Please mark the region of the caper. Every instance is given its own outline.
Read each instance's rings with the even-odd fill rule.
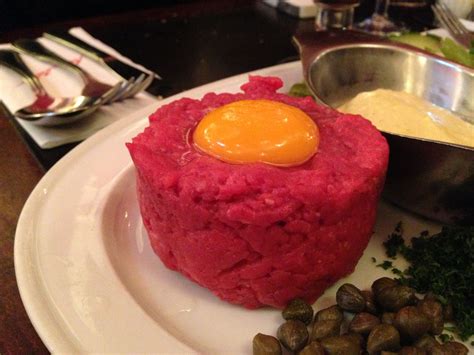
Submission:
[[[454,320],[454,313],[453,308],[451,304],[448,304],[443,307],[443,318],[445,322],[450,322]]]
[[[467,355],[469,351],[463,344],[456,342],[447,342],[443,344],[438,344],[431,348],[430,353],[430,355]]]
[[[328,355],[359,355],[361,350],[360,344],[351,337],[344,335],[336,336],[326,338],[321,341],[321,344]]]
[[[298,351],[302,349],[306,345],[309,335],[305,324],[298,320],[288,320],[279,327],[277,332],[277,336],[283,346],[289,350],[294,351]]]
[[[313,316],[313,309],[308,303],[301,299],[293,299],[282,312],[282,315],[285,320],[295,319],[301,321],[307,325],[311,323]]]
[[[394,325],[399,331],[402,337],[411,340],[415,340],[419,338],[428,332],[431,326],[429,318],[422,312],[416,307],[412,306],[406,306],[399,310],[395,316]]]
[[[351,284],[346,283],[339,288],[336,293],[336,301],[339,306],[344,310],[357,313],[363,311],[365,307],[365,300],[361,292],[358,288]]]
[[[394,326],[387,324],[381,323],[373,328],[368,337],[367,344],[367,351],[371,354],[375,354],[383,350],[388,351],[398,351],[400,348],[400,335],[398,331]]]
[[[419,298],[415,295],[411,301],[412,302],[408,304],[411,305],[417,306],[419,303],[420,302],[423,300]],[[414,288],[413,291],[415,292]]]
[[[387,324],[393,325],[395,318],[395,313],[391,312],[384,312],[381,317],[381,322]]]
[[[443,347],[443,344],[437,344],[430,349],[430,355],[452,355],[449,351],[449,350]]]
[[[413,344],[415,347],[422,348],[426,350],[429,350],[434,346],[438,344],[439,344],[437,340],[434,337],[427,334],[426,334],[421,337]]]
[[[399,283],[393,279],[387,277],[383,277],[374,281],[371,287],[373,293],[375,297],[376,297],[378,293],[382,290],[387,287],[391,287],[399,285]]]
[[[343,313],[341,309],[338,305],[334,305],[332,306],[321,310],[316,313],[315,317],[315,321],[326,320],[335,320],[340,322],[341,324],[344,318],[344,317]]]
[[[275,337],[259,333],[253,338],[253,355],[281,355],[282,351],[281,346],[279,342]]]
[[[469,349],[463,344],[458,342],[453,341],[449,341],[445,343],[444,342],[443,346],[453,353],[451,354],[462,355],[466,355],[469,353]]]
[[[299,353],[299,355],[323,355],[325,354],[323,346],[317,341],[312,341],[302,349]]]
[[[372,314],[364,312],[356,314],[352,320],[349,324],[349,330],[352,332],[364,335],[368,335],[373,328],[380,323],[380,319]]]
[[[377,314],[378,312],[376,305],[374,296],[372,291],[365,290],[361,291],[361,292],[365,300],[365,311],[372,314]]]
[[[365,345],[365,338],[360,334],[352,332],[350,332],[346,334],[343,335],[350,338],[354,340],[353,341],[357,342],[362,349]]]
[[[339,335],[340,331],[340,327],[341,323],[337,320],[333,320],[327,319],[329,320],[325,320],[315,321],[312,328],[310,340],[313,341],[322,339],[330,336],[334,336]]]
[[[407,286],[401,285],[390,287],[386,287],[379,291],[375,296],[377,304],[381,306],[384,310],[388,311],[395,312],[405,306],[413,304],[416,299],[414,289]]]
[[[438,301],[438,298],[437,297],[433,292],[429,291],[424,295],[424,300],[429,300]]]
[[[412,346],[405,346],[404,345],[398,354],[401,355],[425,355],[427,354],[426,350]]]
[[[416,306],[427,316],[430,321],[431,325],[429,332],[434,335],[438,335],[442,333],[444,325],[443,313],[443,309],[442,305],[437,301],[424,298],[426,299],[420,301]]]

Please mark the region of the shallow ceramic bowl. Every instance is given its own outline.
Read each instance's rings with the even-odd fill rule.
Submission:
[[[465,120],[474,124],[474,70],[468,68],[421,50],[355,31],[332,31],[328,32],[315,32],[297,35],[294,39],[300,52],[305,80],[318,101],[323,104],[336,108],[361,92],[382,88],[408,92],[442,107],[452,111]],[[384,192],[384,196],[395,204],[426,217],[450,224],[463,224],[474,225],[474,149],[463,146],[407,137],[383,132],[390,144],[390,160]]]

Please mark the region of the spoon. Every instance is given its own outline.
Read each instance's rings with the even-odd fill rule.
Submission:
[[[58,65],[75,73],[81,78],[84,84],[81,94],[85,96],[94,97],[102,96],[115,88],[113,86],[104,83],[96,79],[88,72],[74,64],[73,64],[59,56],[45,47],[37,40],[24,38],[17,40],[12,43],[14,47],[22,53],[35,57],[40,60],[54,65]],[[126,98],[130,91],[135,90],[136,86],[132,80],[122,82],[121,88],[116,92],[114,96],[109,96],[111,102],[120,100]],[[103,103],[106,104],[110,101],[105,102]]]
[[[115,88],[99,98],[81,95],[70,98],[52,98],[46,91],[40,81],[25,64],[18,53],[10,50],[0,50],[0,63],[19,74],[31,88],[36,96],[36,100],[30,105],[19,110],[14,113],[18,118],[29,121],[37,125],[51,126],[70,123],[84,117],[99,108],[102,103],[111,95],[115,95]],[[116,90],[120,89],[119,83]]]

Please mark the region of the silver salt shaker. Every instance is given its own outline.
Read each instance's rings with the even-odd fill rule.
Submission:
[[[354,10],[359,4],[359,0],[314,0],[316,8],[315,26],[316,30],[339,29],[349,29],[353,26]]]

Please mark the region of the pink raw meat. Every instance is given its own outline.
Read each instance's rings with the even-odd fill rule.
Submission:
[[[200,100],[185,98],[160,107],[150,118],[150,125],[127,145],[134,162],[137,173],[138,195],[141,212],[153,249],[167,267],[180,272],[226,301],[252,308],[268,305],[281,308],[291,299],[300,297],[311,303],[329,286],[342,277],[352,272],[370,238],[375,220],[376,206],[383,184],[388,161],[388,145],[383,137],[370,122],[359,116],[343,114],[331,109],[317,105],[311,98],[296,98],[275,92],[283,85],[279,78],[254,76],[241,88],[245,93],[229,94],[208,93]],[[276,100],[300,108],[313,118],[320,130],[320,143],[318,152],[309,161],[297,167],[283,168],[258,163],[239,165],[226,163],[197,151],[190,141],[190,133],[203,116],[211,110],[228,103],[243,99],[265,99]]]

